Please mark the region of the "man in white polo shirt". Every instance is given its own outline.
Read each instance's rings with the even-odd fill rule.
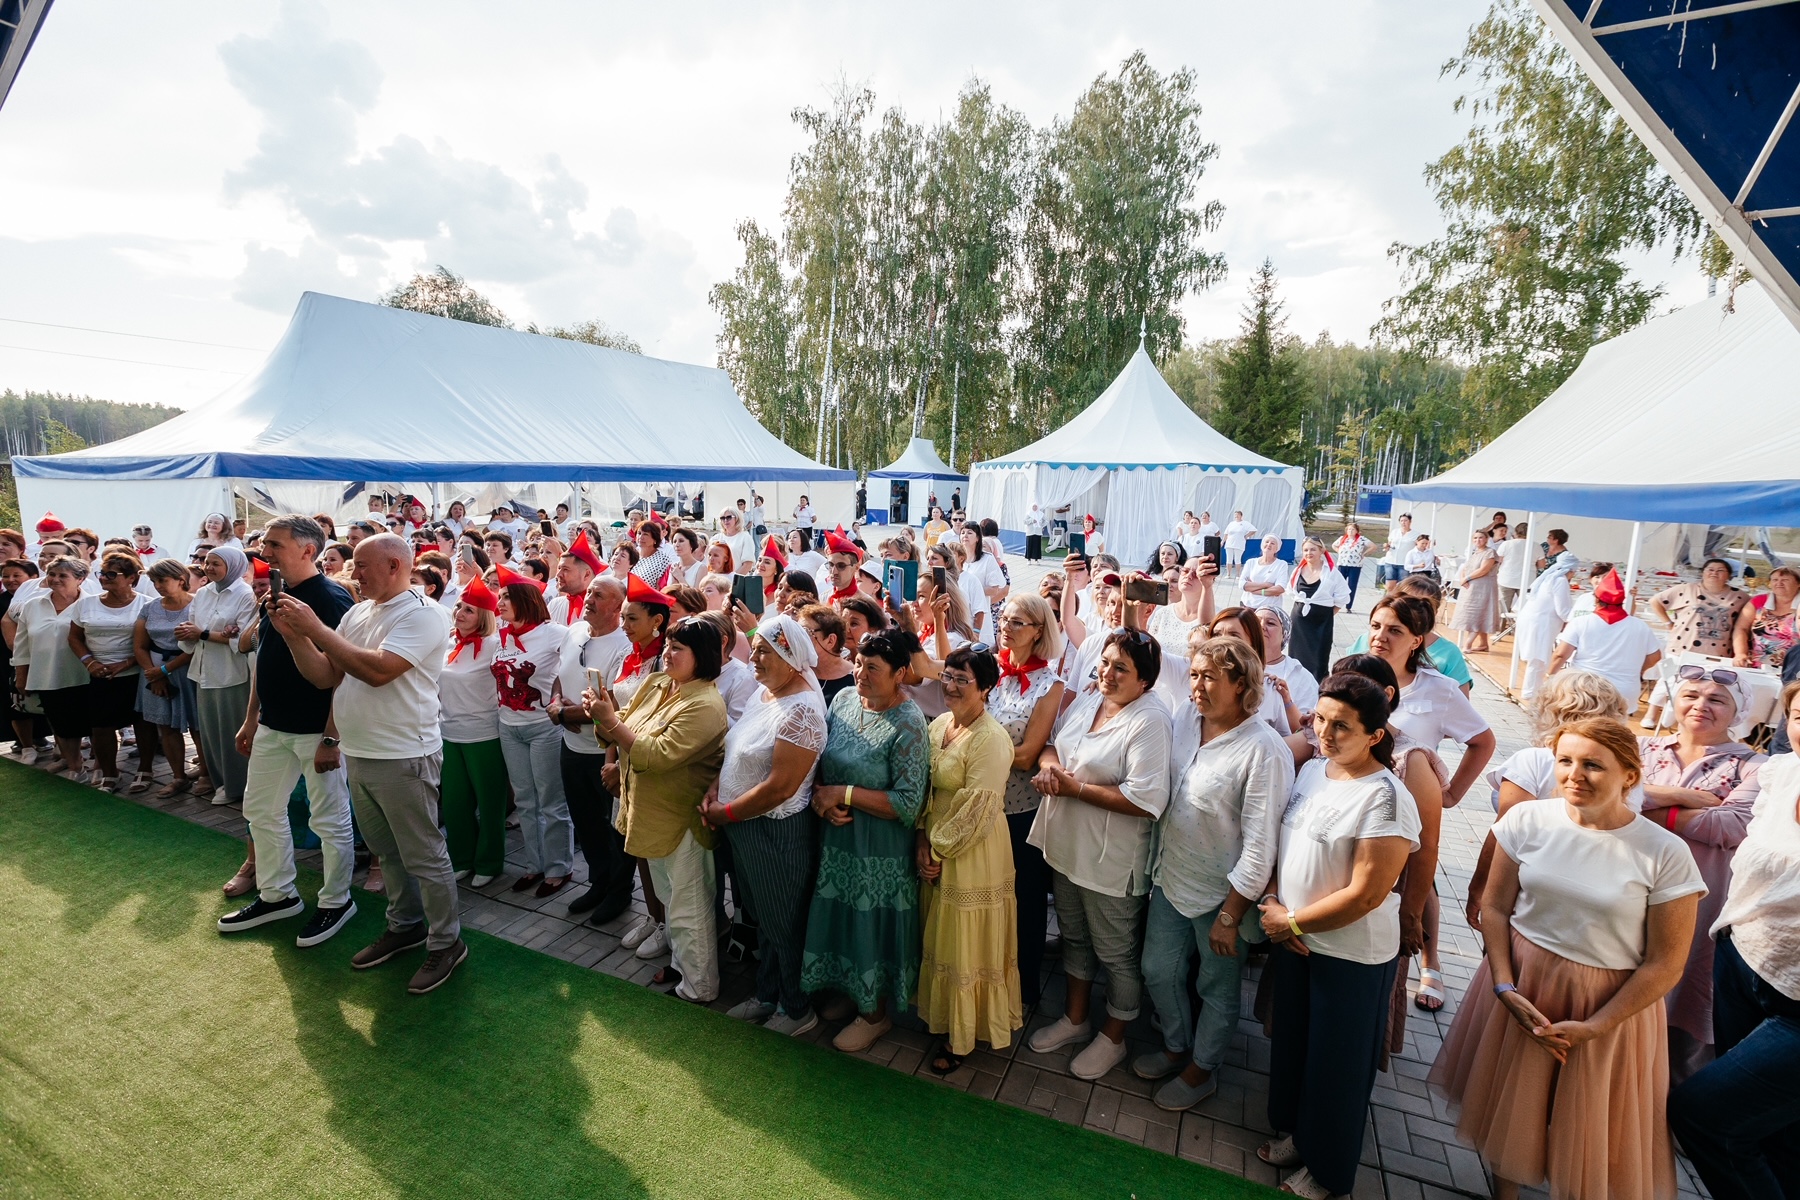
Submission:
[[[444,983],[469,952],[461,938],[454,870],[437,817],[442,756],[437,681],[444,664],[451,617],[445,609],[410,586],[412,551],[403,538],[379,534],[357,545],[352,570],[364,599],[346,614],[336,631],[327,628],[308,607],[283,598],[273,619],[294,650],[296,665],[314,686],[334,687],[332,721],[320,753],[341,747],[356,815],[368,847],[383,858],[388,898],[387,931],[352,958],[352,967],[367,970],[419,945],[427,947],[427,959],[408,984],[408,992],[423,995]]]

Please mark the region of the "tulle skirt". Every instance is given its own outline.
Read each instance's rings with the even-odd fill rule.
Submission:
[[[1547,1185],[1553,1200],[1672,1199],[1675,1195],[1674,1155],[1665,1113],[1669,1074],[1664,1004],[1651,1003],[1608,1034],[1572,1049],[1564,1066],[1536,1044],[1492,993],[1492,980],[1485,958],[1464,998],[1428,1081],[1461,1109],[1456,1128],[1498,1176],[1530,1186]],[[1632,973],[1581,965],[1538,947],[1514,933],[1512,947],[1518,988],[1550,1021],[1583,1020],[1601,1008]]]

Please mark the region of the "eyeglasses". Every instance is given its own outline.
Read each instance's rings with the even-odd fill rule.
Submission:
[[[114,570],[102,570],[98,572],[98,577],[103,580],[120,578],[124,576],[125,572]]]
[[[940,676],[940,682],[958,687],[970,687],[975,685],[975,679],[971,676],[945,671]]]
[[[1027,627],[1035,627],[1041,623],[1033,621],[1017,618],[1003,618],[1001,623],[1005,628],[1012,629]]]
[[[1729,688],[1737,684],[1740,677],[1737,671],[1726,669],[1714,669],[1710,671],[1698,665],[1690,664],[1679,667],[1677,677],[1683,681],[1702,681],[1713,682]]]

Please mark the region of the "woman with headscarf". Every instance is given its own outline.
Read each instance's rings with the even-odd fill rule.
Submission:
[[[1534,696],[1548,672],[1557,639],[1572,613],[1574,597],[1569,581],[1576,562],[1572,554],[1563,554],[1552,560],[1547,569],[1533,580],[1519,606],[1515,636],[1518,657],[1526,664],[1522,697],[1528,701]]]
[[[1662,656],[1662,642],[1646,622],[1627,613],[1624,607],[1625,591],[1617,570],[1609,572],[1593,588],[1594,609],[1572,619],[1561,633],[1547,674],[1553,676],[1565,668],[1598,674],[1609,680],[1633,709],[1643,689],[1643,676]]]
[[[813,770],[827,742],[827,713],[812,669],[817,662],[813,641],[800,621],[778,614],[761,621],[752,641],[751,662],[764,693],[729,731],[716,796],[703,809],[710,826],[724,831],[731,845],[735,877],[742,881],[759,927],[759,959],[755,994],[731,1010],[731,1015],[793,1037],[809,1032],[819,1022],[801,982],[807,914],[818,867],[817,823],[810,809]]]
[[[255,594],[245,578],[249,561],[240,549],[222,545],[207,553],[203,568],[209,584],[195,594],[189,622],[174,629],[182,649],[193,655],[188,673],[195,686],[197,733],[212,787],[218,789],[214,804],[240,804],[243,798],[249,760],[237,751],[236,735],[245,721],[250,688],[250,666],[245,654],[239,650],[239,635],[254,622],[256,607]],[[246,887],[229,895],[244,894],[255,884],[252,862]],[[204,783],[195,787],[195,795],[210,794]]]
[[[1311,673],[1315,681],[1322,680],[1329,672],[1332,650],[1334,617],[1338,607],[1347,607],[1350,601],[1349,589],[1343,577],[1334,569],[1321,540],[1309,536],[1302,543],[1299,563],[1291,574],[1286,595],[1292,598],[1288,654]]]

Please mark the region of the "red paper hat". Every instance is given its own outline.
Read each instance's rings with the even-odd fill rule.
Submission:
[[[579,533],[567,551],[567,556],[572,557],[587,565],[597,574],[605,569],[601,560],[593,548],[588,537],[587,532],[584,528]]]
[[[1594,594],[1596,603],[1610,605],[1622,605],[1625,599],[1625,590],[1621,578],[1616,569],[1606,573],[1595,587]]]
[[[460,600],[474,608],[498,614],[498,598],[479,576],[476,576],[462,589]]]
[[[628,602],[672,608],[675,604],[674,598],[652,587],[639,576],[632,574],[628,576],[626,597]]]
[[[68,527],[51,512],[46,512],[45,516],[35,526],[36,532],[40,534],[62,532]]]
[[[269,578],[270,564],[263,559],[251,557],[250,562],[254,579],[262,580]]]
[[[497,581],[502,587],[517,584],[527,584],[536,588],[541,592],[546,589],[546,583],[520,574],[504,564],[495,567]]]
[[[761,556],[770,558],[777,562],[785,570],[788,561],[785,552],[778,541],[772,534],[766,537]]]
[[[825,536],[826,543],[831,553],[844,553],[853,555],[860,561],[864,554],[863,550],[847,537],[842,536],[840,532],[827,532]]]

